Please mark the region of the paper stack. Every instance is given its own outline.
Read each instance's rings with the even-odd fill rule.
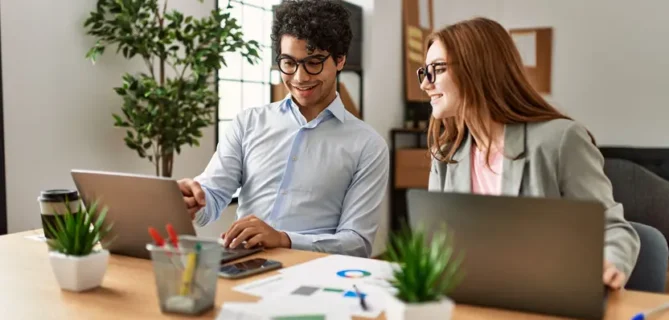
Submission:
[[[284,297],[280,299],[276,298],[267,298],[255,303],[224,303],[218,316],[217,320],[351,320],[349,313],[341,305],[323,302],[319,303],[312,301],[308,303],[301,299],[292,299]]]
[[[333,311],[344,312],[347,319],[353,316],[376,318],[385,308],[385,300],[391,290],[387,281],[392,275],[392,265],[384,261],[358,258],[340,255],[332,255],[280,270],[280,274],[237,286],[232,290],[263,298],[260,303],[268,303],[289,301],[296,306],[323,308],[319,310],[330,310],[332,306],[337,306]],[[271,308],[266,308],[255,305],[247,307],[256,310],[261,309],[275,311]],[[360,296],[365,299],[365,308],[361,305]],[[293,308],[289,310],[303,312],[306,310]],[[232,308],[241,307],[233,304]],[[355,291],[356,287],[360,295]]]

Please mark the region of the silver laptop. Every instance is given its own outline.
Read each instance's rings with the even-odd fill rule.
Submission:
[[[114,237],[114,241],[106,247],[111,253],[147,259],[151,257],[146,248],[146,244],[154,241],[148,233],[148,227],[153,227],[168,241],[168,235],[166,229],[168,223],[172,224],[177,234],[195,236],[196,232],[176,180],[169,178],[112,172],[81,170],[72,170],[71,175],[84,203],[87,208],[97,199],[99,208],[108,207],[107,217],[106,221],[114,223],[110,237]],[[221,264],[262,250],[261,246],[249,249],[224,250]]]
[[[424,190],[408,190],[407,195],[409,225],[413,229],[421,226],[430,233],[444,225],[452,233],[455,249],[463,254],[464,279],[450,296],[455,301],[459,303],[587,319],[601,319],[605,308],[606,290],[602,282],[605,210],[602,204],[593,202],[538,198],[476,195],[472,194],[432,192]]]

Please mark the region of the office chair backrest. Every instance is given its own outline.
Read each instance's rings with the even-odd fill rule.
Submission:
[[[604,171],[611,181],[613,188],[614,199],[618,202],[622,203],[626,219],[648,225],[658,229],[668,240],[669,238],[669,195],[669,181],[665,180],[642,166],[627,160],[612,158],[607,158],[605,161]]]

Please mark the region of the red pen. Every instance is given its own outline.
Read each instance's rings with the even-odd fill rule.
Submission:
[[[156,245],[161,247],[164,246],[165,242],[163,238],[160,235],[155,228],[151,227],[149,227],[148,230],[149,233],[154,240],[154,241]]]
[[[178,238],[177,234],[174,229],[172,225],[168,223],[166,226],[167,231],[169,236],[169,238],[174,247],[174,248],[178,248]]]

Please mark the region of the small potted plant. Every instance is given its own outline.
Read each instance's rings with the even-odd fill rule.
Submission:
[[[447,295],[459,284],[463,277],[460,267],[463,257],[455,254],[451,236],[447,233],[445,228],[436,232],[429,238],[421,227],[414,230],[406,229],[391,238],[387,254],[388,259],[397,264],[390,282],[395,292],[390,295],[386,307],[386,316],[388,320],[408,320],[419,319],[424,320],[435,319],[446,320],[451,319],[455,304]]]
[[[99,246],[111,230],[112,224],[104,225],[107,208],[102,209],[96,218],[97,202],[93,203],[90,209],[85,209],[81,201],[76,212],[71,211],[69,204],[65,205],[66,211],[62,215],[54,214],[53,222],[46,221],[46,226],[54,238],[48,240],[50,264],[61,289],[78,292],[88,290],[100,286],[106,271],[109,256],[109,252]]]
[[[428,125],[428,121],[426,120],[419,120],[418,123],[418,129],[423,130],[425,130],[426,129]]]
[[[406,129],[413,129],[414,127],[414,115],[415,111],[412,109],[408,109],[406,113],[405,124],[406,125],[404,125]]]

